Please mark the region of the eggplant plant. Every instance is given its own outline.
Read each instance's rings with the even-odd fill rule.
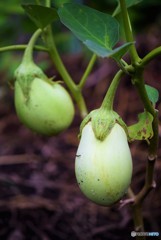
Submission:
[[[130,205],[133,211],[134,224],[135,234],[136,238],[140,239],[136,232],[144,232],[144,223],[142,213],[142,205],[149,192],[155,187],[154,180],[154,167],[157,159],[158,143],[158,110],[154,109],[159,97],[158,90],[145,83],[144,74],[145,67],[156,57],[161,54],[161,48],[160,46],[146,54],[143,58],[140,57],[137,50],[130,19],[128,9],[136,4],[140,4],[141,0],[116,0],[117,6],[114,10],[112,15],[105,12],[101,12],[86,5],[76,3],[76,1],[62,0],[58,1],[44,0],[43,4],[36,0],[34,4],[26,3],[22,5],[25,12],[35,24],[37,28],[27,45],[16,45],[1,47],[0,52],[24,50],[23,56],[20,65],[15,71],[14,93],[15,109],[20,120],[23,124],[34,132],[44,135],[50,136],[54,136],[69,128],[72,123],[75,112],[75,107],[77,107],[82,121],[79,135],[80,141],[75,159],[75,172],[77,181],[81,191],[90,200],[99,205],[106,206],[111,206],[126,196],[125,203]],[[53,28],[55,21],[59,21],[63,24],[92,52],[90,60],[79,82],[76,83],[69,73],[61,58],[56,45]],[[83,93],[84,87],[89,75],[93,68],[98,58],[110,58],[118,64],[119,69],[113,78],[100,107],[89,112],[87,106]],[[143,112],[138,115],[138,123],[128,126],[114,110],[113,104],[116,91],[119,87],[119,83],[124,80],[124,76],[128,76],[131,82],[132,87],[136,89],[144,107]],[[148,155],[145,182],[143,188],[136,194],[131,188],[133,165],[129,142],[138,141],[147,141],[148,147]],[[48,53],[54,65],[61,77],[61,81],[56,82],[52,77],[48,77],[34,61],[33,54],[34,50],[44,51]],[[122,26],[125,36],[123,44],[115,47],[117,43],[121,40],[120,33],[120,25]],[[41,36],[44,46],[37,45],[36,40]],[[128,62],[123,59],[125,54],[129,56]],[[145,235],[141,237],[145,240]],[[64,87],[61,82],[66,86]]]

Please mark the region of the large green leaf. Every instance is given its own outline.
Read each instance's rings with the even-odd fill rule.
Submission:
[[[113,46],[118,42],[119,38],[119,25],[115,18],[110,15],[100,12],[96,10],[83,5],[72,3],[67,3],[58,9],[58,12],[61,22],[71,30],[87,47],[98,55],[102,57],[106,57],[115,55],[115,57],[119,56],[120,57],[125,54],[125,50],[127,51],[131,43],[128,43],[112,51]]]
[[[132,7],[132,6],[137,4],[141,2],[143,0],[126,0],[126,4],[127,8]],[[115,10],[113,14],[113,16],[114,16],[120,13],[121,9],[120,10],[120,5],[119,0],[116,1],[118,1],[118,5]]]
[[[42,29],[44,28],[54,20],[58,18],[58,16],[56,10],[54,8],[50,8],[38,5],[28,4],[23,4],[22,7],[23,7],[25,11],[31,19],[36,25],[37,27]]]
[[[158,101],[159,97],[159,93],[158,90],[153,87],[149,86],[150,85],[145,85],[145,86],[149,100],[154,104]]]

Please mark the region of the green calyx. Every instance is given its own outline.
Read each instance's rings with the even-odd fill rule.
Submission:
[[[35,78],[39,78],[46,81],[49,79],[47,77],[43,72],[34,62],[30,61],[29,63],[23,62],[20,65],[16,70],[15,73],[15,77],[16,81],[18,81],[22,89],[24,95],[28,100],[30,89],[31,89],[31,85],[33,81]]]
[[[101,108],[92,111],[88,114],[82,122],[80,126],[80,137],[84,127],[87,123],[91,121],[92,125],[92,128],[96,138],[101,141],[103,141],[109,134],[116,123],[117,123],[124,128],[124,129],[127,134],[127,129],[126,125],[121,118],[116,112],[112,110],[108,110],[102,107],[99,107]]]
[[[34,63],[33,58],[33,48],[36,41],[42,31],[41,29],[38,29],[33,35],[31,38],[25,51],[24,54],[22,61],[18,68],[16,69],[14,74],[15,76],[15,80],[18,81],[26,98],[27,100],[28,98],[32,83],[35,78],[39,78],[45,81],[48,81],[48,78],[40,68]]]

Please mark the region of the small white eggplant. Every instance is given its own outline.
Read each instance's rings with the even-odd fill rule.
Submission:
[[[29,90],[27,96],[24,93],[19,81],[15,81],[15,106],[17,114],[21,122],[33,131],[40,134],[48,136],[56,135],[69,127],[73,119],[74,115],[74,108],[72,100],[66,89],[62,87],[59,83],[53,82],[49,79],[46,81],[40,78],[34,78],[29,86]]]
[[[15,83],[14,88],[15,92],[14,97],[15,106],[17,114],[21,122],[30,129],[35,132],[44,135],[49,136],[56,135],[69,127],[73,120],[74,114],[74,106],[71,98],[68,92],[57,82],[53,82],[51,78],[48,78],[42,70],[34,63],[33,56],[33,49],[35,42],[39,36],[43,32],[39,28],[33,35],[30,40],[24,53],[21,63],[15,71]]]
[[[108,206],[115,203],[123,197],[126,193],[129,186],[131,182],[132,172],[132,162],[131,153],[128,145],[127,138],[126,134],[123,128],[116,122],[111,131],[103,141],[96,138],[92,128],[91,122],[89,122],[83,127],[80,143],[76,154],[75,169],[76,177],[80,188],[87,198],[99,205]]]

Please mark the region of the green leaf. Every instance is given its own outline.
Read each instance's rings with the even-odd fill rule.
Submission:
[[[87,47],[98,55],[102,57],[109,57],[113,58],[117,61],[119,61],[122,56],[127,52],[132,43],[127,43],[119,47],[112,50],[113,49],[109,49],[102,47],[98,44],[89,40],[87,40],[84,42]]]
[[[56,20],[58,17],[56,10],[54,8],[50,8],[38,5],[28,4],[23,4],[22,6],[27,14],[30,18],[36,25],[37,27],[42,29],[44,28],[54,20]]]
[[[143,0],[126,0],[126,4],[127,8],[131,7],[141,2]],[[115,10],[113,14],[113,16],[114,16],[120,13],[121,12],[120,5],[119,1],[118,0],[118,5]]]
[[[153,131],[152,127],[153,117],[150,113],[145,111],[145,112],[142,113],[138,115],[138,119],[139,121],[135,124],[128,127],[129,140],[131,141],[138,140],[145,140],[147,141],[153,137]]]
[[[119,25],[117,21],[110,15],[103,13],[91,8],[79,4],[71,3],[67,3],[62,6],[62,7],[58,9],[58,12],[61,22],[71,30],[87,47],[98,55],[103,57],[107,56],[111,56],[113,53],[112,47],[118,42],[119,38]]]
[[[53,3],[54,7],[58,8],[62,6],[63,4],[72,2],[75,0],[54,0]]]
[[[112,49],[113,52],[111,56],[113,58],[117,61],[118,61],[122,58],[123,54],[124,56],[125,54],[129,49],[130,47],[133,43],[134,42],[129,42],[127,43],[126,43],[117,48],[116,47],[113,51]]]
[[[159,97],[159,93],[158,90],[153,87],[149,86],[150,85],[145,85],[145,86],[149,100],[154,104],[158,101]]]

